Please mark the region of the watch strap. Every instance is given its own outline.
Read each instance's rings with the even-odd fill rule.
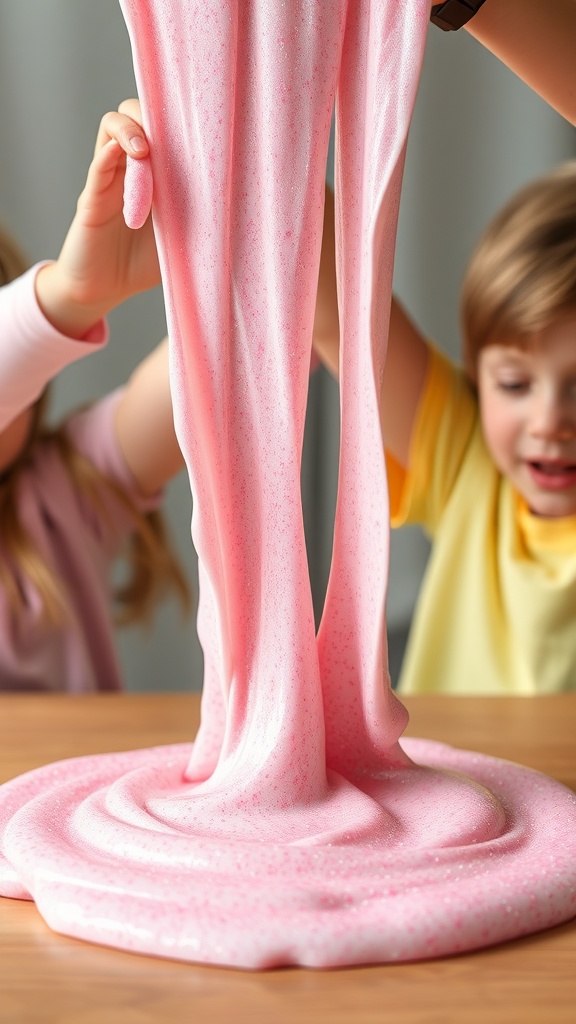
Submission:
[[[477,12],[486,0],[445,0],[445,2],[436,4],[431,8],[430,21],[445,31],[451,31],[459,29],[465,25]]]

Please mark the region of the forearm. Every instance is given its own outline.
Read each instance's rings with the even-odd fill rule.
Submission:
[[[172,400],[169,380],[168,343],[166,339],[137,367],[127,384],[116,412],[115,427],[118,445],[131,472],[143,495],[153,495],[183,468],[184,460],[174,431]]]
[[[313,334],[313,346],[317,355],[330,372],[337,378],[339,374],[339,324],[336,279],[334,204],[334,197],[330,189],[326,188],[323,235]]]
[[[384,369],[381,397],[381,424],[385,448],[392,454],[401,465],[408,468],[412,434],[425,384],[428,366],[428,346],[419,329],[396,298],[392,295],[388,344]]]
[[[428,357],[428,349],[422,334],[393,296],[391,306],[390,327],[381,398],[381,423],[385,445],[403,465],[407,465],[412,431],[426,377]],[[323,236],[313,340],[314,349],[326,367],[338,378],[340,337],[336,281],[334,198],[330,190],[326,190]]]
[[[572,124],[576,124],[576,85],[574,72],[576,49],[576,0],[487,0],[466,27],[469,32],[508,66]]]

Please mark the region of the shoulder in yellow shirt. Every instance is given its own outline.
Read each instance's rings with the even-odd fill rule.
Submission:
[[[576,518],[547,520],[534,517],[495,467],[483,442],[476,400],[464,376],[443,356],[432,348],[427,380],[411,443],[410,467],[407,472],[388,456],[388,468],[392,524],[420,523],[433,539],[433,548],[415,614],[399,688],[402,694],[418,693],[530,695],[576,689]]]

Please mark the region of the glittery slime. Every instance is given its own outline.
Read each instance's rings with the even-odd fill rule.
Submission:
[[[254,968],[294,963],[320,967],[445,955],[500,941],[569,919],[576,913],[576,797],[557,783],[522,767],[423,740],[399,740],[408,716],[387,681],[384,611],[388,556],[388,506],[378,404],[390,295],[394,240],[406,139],[426,35],[429,0],[289,0],[123,0],[151,150],[155,222],[167,299],[176,423],[195,499],[192,531],[200,562],[199,630],[206,658],[201,725],[195,744],[73,759],[19,777],[0,789],[1,893],[33,900],[55,930],[121,948],[189,960]],[[319,636],[315,632],[303,530],[299,477],[323,210],[324,177],[330,122],[337,91],[336,181],[339,302],[342,328],[342,443],[332,570]],[[147,201],[138,185],[128,190],[128,219],[137,224]]]

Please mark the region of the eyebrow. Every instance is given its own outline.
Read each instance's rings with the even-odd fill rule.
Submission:
[[[532,356],[532,352],[515,348],[509,348],[505,346],[491,346],[493,352],[488,355],[488,360],[501,362],[506,361],[513,363],[522,363]],[[499,351],[494,352],[494,348]]]

